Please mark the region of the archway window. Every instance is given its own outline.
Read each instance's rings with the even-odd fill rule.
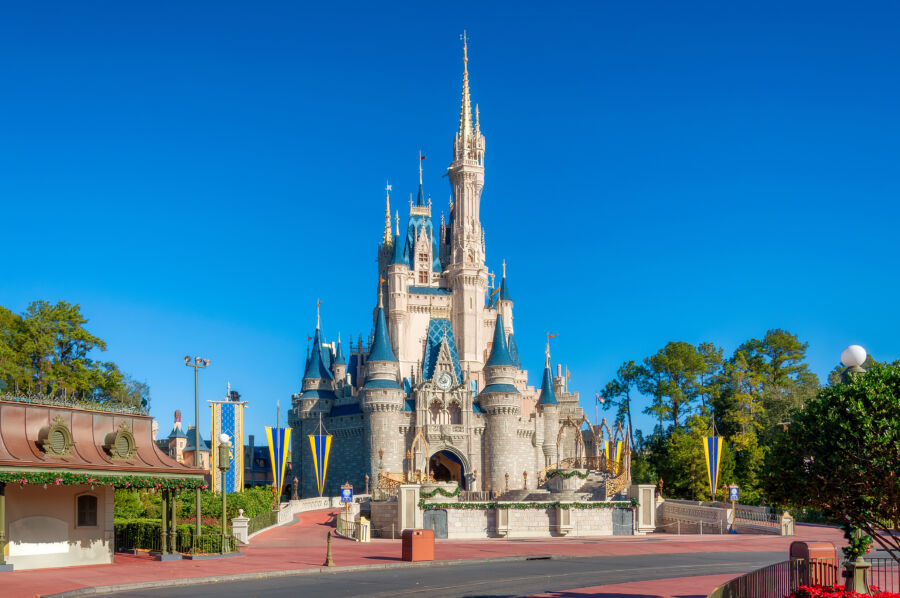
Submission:
[[[460,404],[454,401],[450,404],[449,411],[449,423],[451,424],[458,425],[462,423],[462,416]]]
[[[438,402],[434,400],[429,409],[430,423],[438,425],[451,423],[451,417],[449,411]]]

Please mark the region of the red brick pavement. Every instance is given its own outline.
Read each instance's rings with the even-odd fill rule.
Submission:
[[[80,588],[159,580],[196,578],[231,574],[316,568],[324,564],[326,532],[333,529],[335,511],[315,511],[300,515],[296,523],[267,531],[253,538],[250,545],[241,549],[244,556],[211,560],[156,562],[147,555],[116,555],[113,564],[21,571],[0,574],[0,595],[4,598],[32,597]],[[730,535],[681,536],[653,533],[652,538],[633,536],[512,540],[441,540],[436,543],[435,560],[475,559],[548,554],[575,556],[600,556],[723,551],[783,551],[786,555],[790,542],[797,539],[842,541],[841,532],[830,528],[797,526],[798,536],[790,538],[772,536]],[[359,565],[400,562],[400,540],[376,539],[366,545],[335,537],[333,544],[333,556],[336,565]]]

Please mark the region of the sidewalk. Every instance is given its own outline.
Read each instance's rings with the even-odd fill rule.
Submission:
[[[11,572],[0,575],[4,598],[24,598],[57,593],[80,588],[160,580],[197,578],[236,574],[319,568],[324,563],[326,535],[333,527],[336,510],[305,512],[293,524],[276,528],[254,537],[250,545],[242,548],[242,556],[220,559],[159,563],[144,555],[116,555],[114,564]],[[478,559],[534,555],[600,556],[723,551],[781,551],[787,556],[789,544],[795,540],[826,540],[842,544],[841,531],[829,528],[797,526],[797,536],[787,538],[757,535],[678,536],[669,534],[655,534],[643,537],[627,536],[580,538],[461,540],[442,540],[435,543],[435,560]],[[363,544],[335,537],[333,541],[333,558],[337,566],[400,563],[401,540],[374,539],[371,543]]]

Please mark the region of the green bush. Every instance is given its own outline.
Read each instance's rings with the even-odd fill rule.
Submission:
[[[148,490],[121,489],[115,491],[115,519],[120,520],[130,520],[145,519],[159,521],[161,514],[161,493]],[[272,509],[272,493],[270,487],[254,487],[239,493],[229,493],[227,497],[227,515],[229,519],[238,516],[238,509],[244,509],[244,516],[252,518]],[[186,490],[175,495],[177,519],[181,520],[192,519],[195,515],[196,507],[195,490]],[[219,519],[221,515],[221,494],[215,494],[210,491],[201,491],[201,511],[205,522],[208,518]]]
[[[147,549],[158,549],[160,545],[161,531],[161,519],[137,518],[135,519],[114,519],[114,525],[117,539],[123,548]],[[179,551],[187,551],[191,548],[195,528],[193,524],[184,523],[176,525],[177,537],[176,546]],[[220,536],[221,528],[216,526],[208,525],[202,525],[202,535]]]

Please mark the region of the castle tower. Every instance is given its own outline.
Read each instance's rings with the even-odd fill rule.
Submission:
[[[334,378],[335,387],[343,386],[345,382],[347,365],[342,349],[341,339],[339,334],[332,366],[332,371]]]
[[[475,124],[473,128],[467,64],[467,43],[464,36],[464,67],[459,126],[454,142],[453,159],[448,171],[453,197],[453,206],[451,214],[450,257],[447,273],[453,290],[453,304],[452,319],[463,369],[478,371],[484,358],[483,349],[486,345],[483,328],[484,295],[487,288],[487,270],[485,266],[484,244],[480,219],[480,202],[484,181],[484,160],[485,140],[481,133],[476,106]]]
[[[478,396],[478,402],[485,413],[484,452],[486,489],[503,491],[506,483],[505,475],[510,474],[510,488],[519,488],[515,484],[520,483],[522,468],[527,466],[523,459],[521,463],[515,452],[511,449],[517,438],[517,430],[520,411],[520,395],[514,384],[517,369],[509,354],[502,316],[498,314],[495,327],[492,347],[490,355],[484,366],[485,376],[485,387]]]
[[[369,456],[369,474],[377,485],[379,472],[403,471],[404,438],[399,431],[401,412],[404,406],[406,395],[399,383],[399,363],[391,347],[382,301],[379,293],[379,301],[376,313],[374,339],[366,363],[366,376],[365,383],[361,390],[360,404],[365,417]]]
[[[292,434],[292,457],[296,471],[305,471],[310,469],[312,461],[311,449],[306,436],[315,433],[319,418],[326,418],[330,413],[336,397],[334,391],[334,375],[326,365],[326,360],[323,353],[326,349],[322,343],[319,314],[317,306],[317,324],[313,339],[313,345],[307,361],[302,381],[301,393],[293,395],[292,408],[288,422],[295,427],[299,424],[300,432]],[[301,476],[302,494],[306,496],[312,496],[316,494],[314,477]]]
[[[404,245],[400,239],[399,211],[396,215],[396,233],[393,244],[393,255],[387,270],[387,282],[389,306],[390,338],[399,351],[406,334],[409,316],[408,307],[408,265],[404,256]]]
[[[504,325],[509,334],[512,335],[514,331],[513,326],[513,304],[506,278],[506,263],[504,259],[502,263],[502,276],[496,304],[499,310],[504,316]]]
[[[554,391],[551,370],[549,340],[546,349],[546,359],[541,388],[537,406],[542,415],[544,428],[542,449],[544,457],[544,467],[549,466],[557,461],[557,451],[556,442],[559,431],[559,404]]]

